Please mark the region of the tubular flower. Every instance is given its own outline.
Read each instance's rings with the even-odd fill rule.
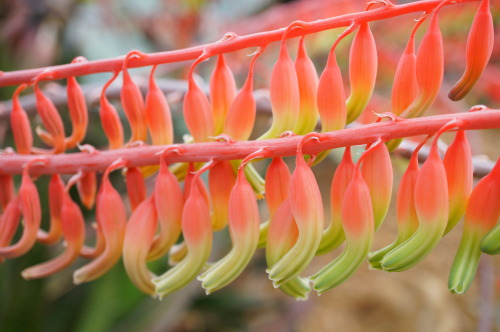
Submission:
[[[382,268],[387,271],[403,271],[408,269],[415,265],[425,258],[438,243],[440,239],[443,235],[447,225],[449,212],[448,187],[446,177],[446,171],[438,153],[437,142],[439,137],[439,133],[434,140],[428,157],[419,172],[416,179],[414,196],[415,206],[419,224],[417,230],[409,239],[398,246],[385,255],[381,262]]]
[[[62,211],[61,211],[65,195],[65,191],[64,184],[59,174],[53,174],[51,178],[48,189],[49,193],[50,223],[50,228],[48,233],[41,230],[38,231],[37,240],[42,243],[47,244],[53,244],[57,242],[60,238],[62,234],[61,219]]]
[[[258,139],[264,139],[275,138],[285,131],[293,129],[299,114],[300,102],[300,98],[299,85],[296,70],[288,52],[285,38],[287,34],[294,26],[292,23],[287,29],[282,39],[278,59],[274,66],[271,76],[270,83],[270,95],[273,118],[271,128]]]
[[[279,206],[271,218],[268,231],[266,245],[266,260],[268,267],[273,266],[294,247],[299,236],[299,231],[292,213],[289,198],[286,198]],[[296,276],[289,281],[277,286],[282,292],[299,300],[305,300],[307,299],[310,288],[308,279]]]
[[[224,124],[224,128],[223,132],[235,140],[247,140],[249,139],[254,126],[256,113],[256,104],[253,92],[253,80],[255,63],[258,57],[262,52],[264,48],[260,48],[258,52],[254,56],[251,61],[247,78],[242,88],[235,97],[228,110]]]
[[[326,66],[319,80],[317,96],[318,100],[317,101],[319,114],[321,121],[321,128],[322,132],[326,132],[336,130],[343,129],[346,123],[346,100],[341,71],[337,64],[335,52],[333,51],[329,53],[329,54]]]
[[[357,270],[361,264],[366,258],[371,247],[374,235],[374,217],[369,188],[363,178],[359,165],[363,158],[362,156],[354,168],[351,180],[344,194],[342,205],[342,224],[346,240],[346,246],[342,254],[335,259],[312,276],[314,290],[321,294],[343,282]],[[363,156],[369,155],[371,151],[367,150]]]
[[[145,117],[144,100],[142,95],[137,85],[133,81],[127,69],[129,61],[131,57],[143,57],[141,52],[133,50],[127,54],[123,63],[122,70],[123,83],[120,95],[122,106],[131,128],[131,134],[130,143],[138,141],[145,142],[147,137],[147,126]]]
[[[78,257],[84,242],[85,234],[85,222],[81,211],[77,204],[72,201],[68,192],[64,192],[61,210],[61,228],[65,243],[65,249],[63,253],[51,260],[25,269],[22,273],[23,278],[30,279],[42,278],[51,275],[64,269],[73,263]]]
[[[146,199],[146,189],[144,179],[142,174],[138,168],[134,167],[128,167],[125,173],[125,179],[131,210],[134,211],[139,204]]]
[[[471,193],[473,180],[473,169],[471,152],[470,147],[465,134],[464,130],[458,130],[455,138],[448,148],[444,157],[443,161],[446,171],[448,187],[450,210],[447,226],[445,230],[445,234],[449,232],[458,222],[464,214],[466,209],[468,199]]]
[[[21,237],[17,243],[7,246],[0,247],[0,258],[13,258],[21,256],[30,250],[35,243],[40,225],[41,221],[41,210],[38,191],[29,174],[30,167],[35,163],[45,163],[44,159],[34,159],[25,166],[22,177],[21,184],[18,194],[18,202],[23,219],[23,231]]]
[[[226,116],[231,105],[232,104],[236,94],[236,84],[232,72],[225,62],[224,55],[222,54],[218,56],[217,63],[210,80],[210,94],[211,110],[215,127],[214,132],[217,136],[222,133]]]
[[[279,286],[299,275],[308,265],[314,256],[321,240],[324,219],[323,214],[323,207],[321,195],[316,180],[312,171],[304,159],[302,152],[302,145],[310,136],[306,135],[297,148],[296,157],[296,167],[290,179],[290,192],[289,196],[292,213],[298,227],[299,235],[296,243],[279,261],[267,269],[270,278],[275,286]]]
[[[167,145],[173,143],[173,129],[170,109],[165,96],[155,81],[154,74],[157,66],[155,65],[151,70],[149,79],[148,92],[146,96],[145,107],[145,116],[153,144],[156,145]]]
[[[74,147],[84,139],[87,131],[88,121],[88,111],[84,95],[75,77],[72,76],[67,79],[67,87],[68,105],[69,113],[72,125],[72,135],[65,140],[66,149],[70,149]],[[71,63],[76,63],[86,61],[83,57],[77,57]]]
[[[254,253],[257,248],[259,237],[259,226],[260,220],[256,197],[251,186],[245,178],[242,166],[239,170],[236,182],[231,191],[229,199],[229,228],[232,244],[232,250],[223,258],[215,263],[198,278],[202,282],[202,286],[206,291],[209,294],[227,285],[239,276],[248,264]]]
[[[21,211],[17,197],[14,197],[9,203],[5,209],[0,217],[0,249],[8,246],[11,242],[15,234],[18,227],[21,215]],[[4,260],[0,255],[0,263],[4,261]]]
[[[91,209],[94,205],[97,191],[97,181],[95,172],[82,172],[81,176],[76,183],[81,202],[87,209]]]
[[[3,212],[6,208],[10,203],[10,202],[15,196],[14,182],[13,179],[12,175],[4,174],[0,173],[0,206]]]
[[[384,144],[379,144],[364,157],[362,168],[362,175],[369,188],[372,202],[372,206],[374,210],[374,214],[375,230],[377,230],[381,225],[388,211],[391,199],[393,179],[393,173],[391,160],[387,146]]]
[[[207,261],[212,247],[212,224],[211,224],[209,207],[200,190],[198,185],[192,185],[182,213],[182,232],[187,249],[185,257],[176,265],[160,276],[156,277],[152,280],[157,294],[161,298],[183,287],[195,278],[201,272]],[[201,172],[199,170],[193,179],[193,183],[197,183]]]
[[[482,251],[486,253],[495,255],[500,253],[500,240],[499,242],[500,234],[500,227],[498,224],[486,235],[485,235],[481,242],[480,247]],[[497,188],[497,196],[498,194],[498,188],[500,185],[500,160],[497,160],[496,164],[490,174],[492,178],[488,181],[494,182]],[[495,207],[499,207],[498,200],[498,195]],[[492,208],[491,206],[487,208]]]
[[[169,170],[165,158],[161,158],[160,170],[156,179],[154,189],[155,203],[160,229],[159,234],[156,235],[148,255],[148,260],[155,260],[165,255],[175,243],[181,234],[181,227],[182,213],[184,202],[183,194],[179,184],[176,178]]]
[[[121,257],[122,253],[127,219],[124,205],[120,195],[113,187],[109,179],[110,172],[122,167],[126,164],[123,160],[119,160],[109,166],[103,176],[101,185],[97,199],[96,207],[97,235],[96,245],[94,249],[90,251],[90,257],[92,261],[76,270],[73,275],[73,280],[75,284],[79,284],[97,279],[111,269]]]
[[[494,28],[493,19],[490,10],[490,0],[482,0],[471,27],[467,41],[466,54],[466,67],[463,75],[450,91],[448,96],[452,100],[456,101],[462,99],[473,87],[479,79],[487,65],[493,51],[494,39]]]
[[[210,104],[206,95],[198,86],[195,81],[193,75],[194,67],[198,64],[197,60],[192,66],[189,73],[188,82],[188,89],[184,97],[183,110],[186,126],[196,142],[205,142],[209,140],[209,137],[214,136],[215,128],[214,120],[210,108]]]
[[[359,24],[359,29],[352,43],[349,59],[349,74],[351,89],[351,93],[347,100],[347,123],[350,123],[357,119],[367,105],[373,93],[377,74],[377,52],[374,38],[367,22]]]
[[[217,161],[209,171],[208,180],[212,205],[212,218],[213,230],[217,231],[222,229],[227,225],[228,219],[228,207],[230,195],[235,182],[235,175],[233,170],[229,161]]]
[[[470,286],[473,280],[478,266],[482,248],[484,248],[480,240],[496,225],[497,221],[500,217],[500,168],[497,163],[496,169],[479,181],[470,196],[465,214],[462,238],[450,272],[448,283],[448,288],[452,293],[463,294]]]
[[[12,98],[12,110],[10,118],[12,130],[16,147],[19,154],[30,154],[32,149],[33,143],[33,137],[29,120],[25,110],[22,107],[19,100],[19,94],[28,86],[25,84],[21,84],[15,91]]]
[[[104,132],[109,142],[109,149],[117,149],[123,146],[124,138],[123,127],[120,120],[119,116],[114,106],[110,103],[106,97],[106,91],[110,84],[115,80],[119,73],[117,70],[112,77],[104,86],[101,92],[100,101],[100,115],[101,123]]]
[[[444,64],[442,35],[440,30],[438,18],[438,9],[436,9],[432,15],[429,27],[422,40],[416,58],[416,74],[419,92],[411,104],[404,111],[401,116],[406,118],[417,117],[423,114],[433,103],[439,92],[443,78]]]
[[[157,216],[154,199],[154,195],[141,202],[134,211],[129,220],[126,226],[125,235],[123,245],[123,262],[128,275],[131,281],[143,292],[150,295],[155,295],[155,286],[150,279],[154,276],[149,270],[146,264],[147,256],[152,244],[157,226]]]
[[[389,245],[375,252],[369,253],[369,262],[371,267],[377,269],[382,269],[380,262],[386,254],[407,240],[414,234],[418,227],[418,218],[415,207],[414,197],[416,180],[419,172],[418,157],[418,153],[423,145],[427,140],[424,140],[413,152],[407,168],[400,182],[397,194],[396,203],[396,210],[398,233],[396,240]]]
[[[344,199],[345,191],[350,183],[355,166],[351,157],[351,148],[346,146],[342,160],[336,169],[332,181],[330,191],[330,196],[331,218],[330,223],[327,228],[323,231],[321,242],[316,254],[321,255],[329,252],[338,247],[345,240],[344,232],[342,226],[342,203]]]
[[[282,158],[273,158],[266,172],[265,185],[265,196],[266,202],[269,212],[269,220],[261,224],[260,237],[258,247],[261,248],[266,246],[270,221],[279,207],[289,194],[290,176],[290,172],[287,165],[284,162]]]
[[[295,63],[295,69],[297,76],[299,91],[299,96],[300,104],[299,111],[295,125],[292,131],[299,135],[303,135],[313,131],[316,126],[318,119],[317,90],[318,92],[318,76],[314,64],[308,56],[304,44],[304,36],[300,40],[297,56]]]

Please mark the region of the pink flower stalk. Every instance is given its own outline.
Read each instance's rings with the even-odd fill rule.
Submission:
[[[286,198],[277,209],[270,220],[266,244],[266,258],[267,266],[271,267],[281,260],[295,245],[299,236],[299,231],[292,212],[289,198]],[[309,280],[298,276],[278,286],[282,292],[299,300],[306,300],[310,291]]]
[[[490,0],[482,0],[473,22],[470,30],[466,48],[466,67],[463,75],[450,91],[448,95],[450,99],[456,101],[462,99],[474,86],[481,76],[487,65],[492,53],[494,44],[494,28],[493,19],[490,10]]]
[[[304,142],[312,136],[306,135],[297,147],[296,158],[296,167],[290,179],[290,192],[289,196],[292,212],[299,231],[299,235],[296,243],[279,261],[267,269],[270,278],[275,286],[279,286],[299,275],[308,265],[314,256],[321,240],[324,220],[322,198],[315,178],[311,169],[307,164],[302,153],[302,147]]]
[[[107,168],[103,176],[101,186],[97,198],[96,208],[97,230],[97,236],[95,248],[86,252],[90,254],[85,257],[93,260],[75,271],[73,275],[73,283],[78,284],[94,280],[106,273],[115,265],[120,258],[122,254],[127,218],[124,205],[121,196],[113,187],[109,179],[110,172],[125,166],[126,162],[122,160],[118,160]]]
[[[409,239],[398,246],[385,255],[381,262],[382,268],[387,271],[403,271],[408,269],[422,261],[432,250],[436,246],[443,235],[447,225],[449,212],[449,205],[448,188],[445,167],[438,153],[437,143],[441,133],[456,123],[453,121],[447,125],[443,126],[434,139],[428,158],[418,173],[415,185],[414,200],[419,223],[417,230]]]
[[[331,216],[330,223],[327,228],[323,231],[321,243],[317,251],[316,255],[322,255],[331,251],[341,245],[345,238],[342,223],[342,205],[344,198],[345,192],[351,181],[355,166],[351,157],[351,148],[346,146],[342,160],[336,169],[332,181],[330,191],[330,200]]]
[[[165,96],[157,84],[154,77],[155,71],[157,66],[155,65],[151,70],[149,80],[148,91],[145,102],[145,115],[147,126],[149,130],[153,145],[168,145],[173,143],[173,129],[170,108]]]
[[[129,61],[133,57],[137,57],[141,58],[143,55],[140,51],[133,50],[128,53],[123,62],[122,73],[123,82],[120,96],[123,109],[131,128],[131,136],[129,144],[138,141],[145,142],[147,137],[147,127],[145,115],[145,109],[144,100],[139,88],[133,81],[127,69]]]
[[[472,283],[478,266],[482,248],[486,248],[481,240],[497,223],[500,216],[500,164],[499,161],[492,172],[480,180],[472,192],[470,196],[465,214],[463,231],[461,241],[451,269],[448,284],[448,288],[452,293],[461,294],[465,293]],[[498,247],[498,241],[494,244]]]
[[[391,160],[387,146],[384,144],[378,144],[375,148],[365,155],[362,166],[362,174],[365,181],[369,188],[374,212],[375,232],[380,227],[388,211],[391,200],[393,180],[393,172]]]
[[[123,243],[123,261],[127,274],[134,285],[143,292],[150,295],[155,295],[155,286],[151,280],[154,276],[147,267],[147,256],[153,241],[158,222],[154,199],[154,196],[151,196],[139,204],[132,214],[126,226],[125,235]]]
[[[230,194],[228,207],[229,223],[229,228],[232,244],[231,251],[199,276],[198,280],[202,281],[202,286],[208,295],[209,294],[227,285],[237,278],[248,264],[257,248],[260,233],[259,226],[260,222],[259,211],[255,194],[251,186],[246,179],[243,170],[244,164],[239,169],[236,182],[233,187]]]
[[[278,59],[274,66],[271,76],[270,83],[270,94],[272,113],[272,124],[270,129],[258,139],[265,139],[274,138],[286,131],[293,129],[299,114],[300,104],[300,98],[299,85],[296,70],[288,52],[285,37],[290,30],[297,26],[292,23],[287,29],[282,39]]]
[[[29,119],[19,100],[19,95],[27,86],[27,84],[21,84],[15,91],[12,98],[12,111],[10,116],[11,122],[12,131],[14,138],[15,146],[16,144],[17,153],[22,154],[30,154],[33,146],[33,137],[32,133]]]
[[[122,147],[124,142],[124,138],[123,127],[120,120],[119,116],[114,106],[110,103],[106,97],[106,91],[110,84],[115,80],[119,73],[119,71],[116,71],[109,81],[105,84],[101,92],[100,101],[100,118],[102,127],[105,134],[109,142],[109,149],[117,149]]]
[[[466,209],[468,200],[472,190],[473,180],[473,170],[471,150],[464,130],[459,130],[456,134],[455,138],[448,148],[444,157],[443,161],[446,171],[448,187],[449,203],[450,210],[447,225],[444,234],[447,234],[458,222],[464,214]]]
[[[51,176],[48,188],[49,196],[50,223],[50,227],[48,232],[41,230],[38,231],[37,239],[40,243],[47,244],[53,244],[59,241],[62,234],[61,219],[62,208],[63,202],[65,195],[65,189],[64,184],[59,174],[55,174]]]
[[[313,281],[313,289],[321,294],[343,282],[355,272],[366,258],[372,245],[374,234],[374,217],[369,188],[364,180],[359,165],[368,154],[379,146],[373,146],[365,152],[354,168],[350,183],[345,191],[342,204],[342,224],[346,240],[346,246],[341,255],[336,258],[311,277]]]
[[[292,131],[296,134],[303,135],[313,131],[316,126],[318,119],[318,109],[317,98],[319,79],[314,64],[308,56],[304,44],[304,35],[300,40],[298,48],[297,57],[295,61],[295,69],[297,76],[299,91],[299,95],[300,105],[297,119]]]
[[[243,86],[235,97],[228,110],[224,124],[224,128],[223,132],[233,139],[239,141],[248,140],[252,132],[254,126],[256,113],[256,104],[253,92],[253,79],[255,62],[264,49],[260,48],[254,56],[251,61],[247,78]]]
[[[347,123],[350,123],[357,119],[366,107],[373,93],[376,81],[378,61],[375,41],[370,29],[368,22],[364,22],[359,25],[359,29],[352,43],[349,59],[349,74],[351,89],[351,93],[347,100]]]
[[[209,207],[200,190],[198,185],[193,185],[190,190],[188,198],[185,203],[182,215],[182,232],[187,250],[185,257],[176,265],[163,274],[152,279],[156,293],[160,299],[169,294],[183,287],[193,280],[201,272],[207,261],[211,251],[213,238]],[[198,171],[193,179],[193,183],[197,183],[203,169]]]
[[[164,157],[161,159],[159,172],[155,182],[154,193],[156,210],[159,222],[159,232],[155,237],[147,257],[148,260],[155,260],[160,258],[166,254],[175,243],[181,234],[181,227],[182,213],[184,202],[183,194],[179,184],[174,176],[170,171]]]
[[[236,178],[232,167],[229,161],[217,161],[211,168],[209,172],[208,179],[212,209],[212,220],[213,230],[217,231],[225,228],[228,222],[228,207],[230,195],[236,180]]]
[[[74,202],[71,199],[67,190],[64,194],[61,210],[61,228],[63,237],[65,241],[65,250],[57,257],[49,261],[27,268],[22,273],[23,278],[27,280],[41,278],[54,274],[70,266],[79,256],[80,251],[83,245],[85,236],[85,222],[81,211],[78,205]]]
[[[7,246],[0,247],[0,258],[13,258],[21,256],[30,250],[36,242],[37,234],[41,221],[41,210],[38,191],[29,174],[30,167],[35,163],[45,163],[44,159],[34,159],[24,167],[20,188],[18,194],[18,201],[23,219],[23,231],[20,239],[14,244]]]
[[[371,267],[377,269],[382,269],[381,261],[386,254],[410,238],[414,234],[418,227],[418,218],[415,206],[415,185],[419,171],[418,158],[418,154],[421,148],[427,141],[426,138],[413,152],[407,168],[400,181],[396,201],[396,210],[398,233],[396,240],[388,246],[369,254],[369,262]]]
[[[222,133],[227,113],[236,95],[236,85],[233,74],[227,65],[223,54],[218,56],[217,63],[210,80],[210,102],[212,115],[215,129],[214,134],[218,135]]]

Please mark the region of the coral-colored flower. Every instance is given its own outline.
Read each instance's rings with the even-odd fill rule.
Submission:
[[[12,102],[11,123],[12,130],[16,147],[19,154],[30,154],[33,144],[33,137],[31,129],[30,122],[27,115],[25,111],[22,107],[19,100],[19,94],[28,86],[25,84],[21,84],[15,91],[12,98]]]
[[[146,264],[147,256],[153,241],[158,222],[154,199],[152,196],[139,204],[132,214],[127,223],[123,245],[123,262],[127,273],[131,281],[143,292],[150,295],[155,295],[155,286],[151,280],[154,276],[149,270]]]
[[[300,104],[299,111],[295,125],[292,131],[296,134],[303,135],[313,131],[316,126],[318,119],[318,113],[317,96],[319,79],[314,64],[308,56],[304,44],[304,35],[300,40],[297,55],[295,62],[295,70],[297,74],[298,86],[299,86]]]
[[[352,121],[356,120],[366,107],[373,93],[376,81],[378,61],[375,41],[367,22],[359,24],[359,29],[352,43],[349,60],[349,74],[351,89],[351,93],[347,100],[347,123],[351,123]]]
[[[140,57],[143,55],[139,52],[134,50],[128,53],[123,63],[122,70],[122,74],[123,82],[120,94],[122,106],[131,128],[131,134],[130,143],[138,141],[146,142],[147,134],[147,126],[145,116],[145,109],[144,100],[140,90],[136,84],[133,81],[127,69],[128,63],[133,56]]]
[[[84,95],[75,77],[71,75],[67,80],[68,109],[72,125],[72,135],[66,139],[66,149],[70,149],[74,147],[84,139],[88,125],[88,111]],[[77,57],[71,63],[75,63],[83,61],[87,61],[82,57]]]
[[[160,231],[155,238],[148,254],[148,260],[155,260],[165,255],[175,243],[179,237],[181,232],[181,227],[182,213],[184,202],[183,194],[179,184],[176,178],[169,170],[165,158],[161,158],[159,172],[155,182],[154,192],[156,209],[159,222]]]
[[[109,142],[109,149],[117,149],[123,146],[124,138],[123,127],[120,120],[119,116],[114,106],[110,103],[106,97],[106,91],[109,86],[115,79],[118,75],[120,71],[116,71],[110,80],[106,83],[102,89],[100,99],[100,116],[101,124],[103,128],[105,134]]]
[[[21,215],[21,211],[17,197],[14,197],[4,209],[3,213],[0,217],[0,249],[9,246],[15,234],[18,227]],[[4,258],[0,257],[0,262],[3,262]]]
[[[209,207],[200,190],[198,185],[193,185],[189,192],[189,196],[185,203],[182,215],[182,232],[187,249],[187,253],[181,262],[163,274],[153,279],[156,292],[161,298],[183,287],[195,278],[201,272],[207,261],[212,247],[212,228]],[[200,174],[200,170],[193,179],[193,184],[197,183]]]
[[[490,10],[490,0],[482,0],[471,27],[467,43],[466,66],[464,74],[454,86],[449,93],[449,98],[454,101],[462,99],[473,87],[479,79],[487,65],[492,53],[494,44],[494,28],[493,19]]]
[[[259,226],[260,220],[256,196],[251,186],[246,179],[242,168],[239,169],[236,182],[230,193],[228,208],[229,228],[232,244],[232,249],[227,255],[213,265],[200,276],[197,278],[202,282],[202,286],[206,291],[209,294],[227,285],[239,276],[248,264],[254,253],[257,248],[260,233]]]
[[[148,90],[145,103],[145,115],[152,141],[154,145],[167,145],[173,143],[173,129],[170,109],[165,96],[157,84],[154,77],[155,70],[157,66],[155,65],[152,69],[150,74]]]
[[[214,132],[217,136],[223,131],[224,123],[229,109],[236,95],[236,84],[232,72],[225,62],[224,55],[220,54],[217,59],[217,63],[210,80],[210,96],[211,110],[213,118],[215,130]]]
[[[458,222],[464,214],[466,209],[467,203],[472,189],[473,177],[473,169],[471,151],[469,144],[466,137],[465,131],[459,129],[454,140],[448,148],[444,157],[443,162],[446,170],[450,207],[448,223],[444,234],[449,232]]]
[[[82,203],[87,209],[91,209],[94,205],[97,191],[97,181],[95,172],[88,172],[82,171],[81,177],[79,179],[76,183],[80,199]]]
[[[14,197],[15,196],[14,183],[12,175],[8,174],[4,174],[0,173],[0,206],[3,212],[6,208],[10,202]]]
[[[55,174],[51,176],[48,188],[49,195],[50,225],[49,232],[45,232],[41,230],[38,231],[37,240],[42,243],[47,244],[53,244],[57,242],[60,238],[62,234],[61,221],[61,211],[65,194],[64,184],[59,174]]]
[[[308,265],[314,256],[321,240],[324,221],[322,200],[318,185],[311,169],[307,164],[302,153],[302,146],[304,141],[308,139],[307,134],[297,147],[296,160],[296,167],[290,179],[290,192],[289,196],[291,209],[299,231],[299,235],[296,243],[282,258],[268,269],[269,277],[273,282],[275,286],[281,285],[299,275]]]
[[[481,241],[481,250],[486,253],[495,255],[500,253],[500,227],[498,223]],[[488,182],[494,182],[497,188],[496,193],[497,197],[495,205],[497,208],[500,207],[498,193],[498,188],[500,185],[500,158],[496,163],[493,169],[490,173]],[[494,209],[494,206],[489,206],[484,209],[491,213],[490,209]],[[498,220],[498,213],[497,218]]]
[[[321,242],[316,254],[321,255],[327,253],[336,248],[343,242],[345,238],[342,225],[342,205],[344,198],[345,191],[350,183],[355,166],[351,157],[351,148],[346,146],[342,160],[336,169],[332,181],[330,191],[330,198],[331,216],[330,223],[327,228],[323,231]]]
[[[486,248],[482,242],[480,246],[481,238],[495,226],[500,216],[500,162],[497,165],[488,175],[481,179],[471,193],[465,214],[462,238],[450,272],[448,287],[452,293],[462,294],[466,292],[473,280],[478,266],[481,253],[481,249]]]
[[[146,188],[143,175],[137,167],[128,167],[125,173],[125,177],[127,192],[129,199],[131,210],[134,211],[139,204],[146,199]]]
[[[217,161],[211,168],[209,172],[208,179],[212,209],[212,224],[215,231],[223,229],[227,225],[228,219],[228,210],[229,198],[236,179],[233,169],[229,161]]]
[[[346,240],[346,246],[343,253],[311,277],[313,281],[313,288],[320,294],[338,285],[344,281],[355,272],[366,258],[371,247],[374,235],[374,218],[372,205],[368,186],[364,180],[358,163],[354,168],[351,182],[345,191],[342,206],[342,224]],[[370,153],[372,151],[366,151],[365,155]]]
[[[289,195],[290,177],[290,172],[287,165],[285,163],[282,158],[278,157],[273,159],[267,169],[265,181],[266,202],[268,207],[270,219],[271,219],[278,208]]]

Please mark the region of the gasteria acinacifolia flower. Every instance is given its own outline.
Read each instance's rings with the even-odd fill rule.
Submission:
[[[89,260],[72,274],[75,285],[100,278],[121,260],[132,283],[143,292],[160,299],[198,279],[208,294],[223,288],[242,275],[257,250],[264,249],[269,280],[285,294],[304,301],[312,288],[321,294],[345,281],[366,261],[374,268],[389,271],[406,271],[427,257],[445,234],[453,230],[464,215],[463,236],[449,277],[449,289],[454,293],[463,293],[471,286],[481,253],[500,254],[500,163],[473,187],[473,160],[466,133],[470,130],[500,128],[500,111],[478,106],[467,112],[412,119],[428,111],[439,96],[444,75],[443,41],[438,16],[443,22],[447,14],[445,8],[476,0],[426,0],[397,6],[386,1],[372,2],[364,12],[312,22],[295,21],[286,28],[246,36],[226,35],[222,40],[202,46],[173,52],[147,54],[133,50],[124,57],[96,62],[77,57],[71,64],[43,69],[0,73],[0,86],[19,84],[13,93],[9,119],[15,150],[6,146],[0,155],[0,261],[25,255],[38,242],[46,246],[64,243],[58,256],[22,271],[24,279],[42,278],[69,267],[80,257]],[[394,57],[384,48],[375,46],[380,33],[376,22],[415,12],[416,24],[408,20],[409,39],[394,74],[391,99],[393,114],[375,104],[373,111],[383,113],[374,124],[361,125],[354,122],[368,105],[373,94],[378,100],[383,93],[375,90],[381,62]],[[491,56],[494,37],[489,0],[482,0],[467,39],[465,73],[449,94],[452,100],[462,99],[479,80]],[[191,60],[182,107],[187,131],[184,143],[174,144],[174,124],[169,103],[154,75],[159,64]],[[253,84],[262,86],[261,55],[271,42],[280,42],[277,59],[267,78],[272,118],[270,128],[256,140],[249,140],[255,125],[257,106]],[[87,144],[91,108],[76,78],[100,71],[114,74],[101,90],[98,113],[107,146],[93,147]],[[347,27],[332,45],[320,78],[303,42],[306,35],[337,27]],[[313,169],[336,148],[345,148],[333,175],[330,190],[330,219],[326,222],[322,193]],[[370,254],[375,235],[390,211],[393,182],[399,185],[395,202],[398,231],[395,242]],[[392,151],[404,137],[427,136],[414,151],[402,179],[393,179]],[[43,81],[67,79],[67,114],[43,89]],[[348,99],[344,87],[338,43],[353,32],[348,66],[350,87]],[[210,263],[215,231],[229,228],[230,244],[224,257]],[[243,76],[236,72],[231,52],[257,47]],[[130,67],[152,66],[144,96],[129,72]],[[328,254],[345,242],[342,253],[311,275],[309,265],[315,256]],[[207,86],[193,74],[199,63],[212,58],[215,66]],[[37,177],[49,175],[48,207],[40,205],[39,195],[46,193],[34,183]],[[122,106],[115,108],[109,87],[121,71],[123,79],[119,98]],[[456,130],[455,138],[441,158],[437,147],[441,134]],[[149,262],[167,257],[171,267],[159,276],[150,271]],[[419,167],[417,154],[430,136],[435,135],[425,162]],[[37,118],[33,118],[21,94],[33,90]],[[270,158],[264,181],[252,161]],[[81,207],[95,213],[95,228],[88,228]],[[415,54],[416,33],[424,21],[428,26]],[[287,40],[299,37],[297,55],[288,53]],[[285,157],[295,156],[295,168],[291,174]],[[258,208],[261,197],[266,199],[268,214]],[[110,179],[110,173],[123,168],[122,176]],[[38,147],[31,125],[46,148]],[[358,159],[355,146],[367,146]],[[49,221],[42,223],[43,210],[48,210]],[[71,124],[71,133],[66,136],[65,119]],[[95,238],[92,246],[84,244],[89,236]],[[238,77],[247,77],[240,90]],[[320,121],[321,133],[312,132]],[[74,184],[79,195],[69,194]],[[123,136],[131,130],[127,145]]]

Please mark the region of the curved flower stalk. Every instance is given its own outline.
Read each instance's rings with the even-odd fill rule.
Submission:
[[[464,73],[457,83],[453,86],[448,95],[450,99],[456,101],[462,99],[474,86],[485,69],[492,54],[494,42],[494,30],[493,19],[490,10],[490,0],[482,0],[471,27],[467,41],[466,54],[466,65]]]
[[[426,257],[437,244],[443,235],[447,225],[449,212],[449,205],[448,188],[445,167],[438,153],[437,142],[441,134],[445,131],[457,125],[457,121],[452,121],[439,130],[434,139],[428,158],[418,173],[415,185],[414,200],[419,223],[417,230],[409,239],[398,246],[385,255],[381,262],[382,268],[387,271],[403,271],[408,269],[417,264]]]
[[[491,173],[479,181],[479,182],[471,193],[465,214],[462,238],[450,272],[448,287],[452,293],[463,294],[470,286],[474,278],[479,262],[481,251],[484,247],[481,240],[496,224],[500,216],[500,163],[498,163]]]
[[[239,169],[236,182],[233,187],[230,194],[228,207],[229,229],[231,237],[232,247],[231,251],[224,257],[212,265],[197,278],[202,282],[202,286],[206,291],[209,294],[229,284],[240,275],[251,259],[257,247],[259,239],[259,226],[260,220],[256,197],[251,186],[245,178],[242,165]]]
[[[318,119],[317,93],[319,80],[314,64],[308,56],[304,44],[304,35],[299,42],[297,57],[295,61],[295,70],[297,74],[297,78],[299,90],[299,96],[300,104],[296,122],[292,131],[296,134],[303,135],[313,131],[316,126]]]
[[[223,54],[218,56],[216,66],[210,80],[210,102],[212,115],[214,123],[214,132],[216,136],[222,133],[229,108],[233,102],[236,95],[236,85],[233,74],[227,65]]]
[[[41,278],[54,274],[70,266],[78,257],[84,242],[85,234],[85,222],[81,211],[78,205],[72,201],[68,192],[74,181],[70,180],[67,187],[63,193],[61,209],[61,228],[63,237],[65,241],[65,250],[57,257],[49,261],[25,269],[22,273],[23,278],[27,280]],[[76,176],[80,176],[78,173]]]
[[[471,150],[467,140],[465,131],[459,130],[456,134],[454,141],[449,146],[444,157],[443,162],[446,170],[450,208],[447,226],[444,233],[447,234],[458,222],[464,214],[466,209],[468,200],[471,193],[473,181],[473,170]]]
[[[269,268],[274,265],[279,261],[296,245],[299,235],[299,231],[292,212],[289,198],[286,198],[278,207],[270,220],[266,244],[266,261]],[[306,300],[310,291],[309,279],[296,276],[290,280],[278,286],[279,289],[286,294],[293,297],[298,300]]]
[[[367,149],[352,171],[352,176],[343,196],[341,218],[346,241],[346,246],[342,254],[335,259],[312,276],[314,290],[321,294],[343,282],[355,272],[366,258],[373,242],[374,232],[374,215],[371,201],[369,188],[363,177],[360,167],[361,163],[382,144],[380,140]]]
[[[382,269],[381,261],[386,254],[410,238],[414,234],[418,227],[418,218],[416,210],[414,197],[415,193],[415,186],[419,171],[418,158],[418,154],[421,148],[427,141],[425,138],[417,147],[413,152],[407,168],[400,181],[396,202],[396,210],[398,233],[396,240],[388,246],[369,254],[369,262],[371,267],[377,269]]]
[[[207,261],[212,247],[212,224],[210,218],[210,212],[207,203],[200,190],[198,185],[192,185],[182,213],[182,232],[187,249],[187,254],[179,263],[160,276],[153,278],[152,281],[156,293],[160,299],[169,294],[183,287],[193,280],[201,272]],[[200,175],[207,167],[197,172],[193,179],[193,183],[197,183]]]
[[[316,133],[305,136],[297,146],[296,159],[296,167],[290,179],[290,192],[289,196],[292,213],[297,225],[299,233],[297,241],[293,247],[276,263],[267,269],[270,278],[275,286],[279,286],[296,277],[306,268],[314,256],[321,240],[324,219],[323,214],[323,207],[321,195],[316,180],[312,171],[304,159],[302,152],[302,147],[305,141],[311,138],[317,138]]]
[[[355,166],[351,157],[351,147],[346,147],[341,161],[335,171],[332,181],[330,191],[330,196],[331,218],[330,223],[327,228],[323,231],[322,238],[316,254],[319,255],[326,254],[341,245],[345,238],[342,223],[342,205],[344,198],[345,192],[351,181]]]
[[[97,279],[111,269],[117,262],[120,258],[122,254],[127,218],[124,205],[120,195],[114,188],[109,179],[110,172],[125,166],[126,162],[120,159],[107,168],[102,178],[101,186],[97,198],[96,208],[97,234],[96,246],[88,253],[92,261],[86,264],[75,271],[73,275],[73,283],[79,284]]]

